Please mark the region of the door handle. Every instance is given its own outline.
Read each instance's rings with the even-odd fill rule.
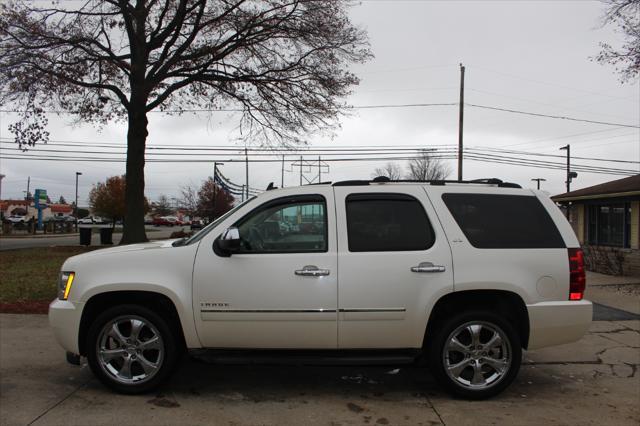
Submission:
[[[307,265],[300,269],[294,271],[295,275],[302,276],[311,276],[315,277],[322,276],[326,276],[330,274],[330,269],[320,269],[314,265]]]
[[[443,272],[446,270],[445,266],[439,265],[434,265],[433,263],[429,262],[421,262],[418,266],[414,266],[410,268],[412,272],[426,273],[439,272]]]

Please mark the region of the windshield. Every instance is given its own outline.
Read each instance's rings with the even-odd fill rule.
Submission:
[[[240,208],[249,202],[256,198],[256,196],[253,196],[244,201],[233,208],[221,216],[199,231],[184,241],[181,245],[188,245],[198,241],[202,239],[206,235],[214,228],[232,214]]]

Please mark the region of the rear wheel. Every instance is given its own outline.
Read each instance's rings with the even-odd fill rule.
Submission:
[[[137,305],[125,305],[112,308],[106,311],[95,320],[89,329],[86,350],[88,362],[94,374],[107,386],[121,393],[133,394],[147,392],[155,388],[169,377],[175,366],[179,353],[179,341],[176,334],[163,318],[145,307]]]
[[[506,388],[515,378],[520,368],[522,353],[519,336],[511,324],[500,316],[488,311],[474,311],[455,315],[440,322],[429,342],[429,359],[434,376],[451,394],[470,399],[483,399],[496,395]]]

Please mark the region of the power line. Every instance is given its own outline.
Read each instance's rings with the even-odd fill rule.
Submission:
[[[640,129],[640,125],[625,124],[591,120],[564,116],[554,115],[550,115],[539,113],[530,112],[511,109],[475,104],[466,103],[465,105],[472,107],[491,110],[520,114],[525,115],[549,118],[566,120],[579,122],[583,122],[593,124],[597,124],[621,127],[637,128]]]
[[[268,156],[283,155],[296,156],[302,154],[306,156],[312,156],[322,152],[322,156],[328,157],[348,154],[352,156],[391,155],[420,155],[426,151],[425,146],[416,146],[411,148],[341,148],[311,149],[304,151],[286,148],[274,150],[270,148],[255,148],[251,150],[251,156]],[[162,147],[163,150],[178,151],[176,152],[147,152],[148,157],[159,156],[169,156],[188,157],[206,155],[225,155],[235,157],[244,157],[244,149],[226,148],[192,148],[187,150],[182,147]],[[115,152],[109,152],[97,150],[67,150],[51,149],[47,146],[32,148],[26,153],[42,154],[49,153],[82,154],[109,155],[125,155],[125,151]],[[551,154],[535,153],[525,151],[511,150],[489,147],[468,147],[464,151],[493,152],[529,156],[564,158],[564,156]],[[573,158],[591,161],[609,162],[633,164],[640,164],[640,161],[609,159],[598,157],[573,157]],[[455,153],[455,145],[429,145],[429,152],[440,152]],[[3,148],[6,150],[24,152],[18,148]],[[13,144],[10,142],[0,141],[0,144]],[[185,151],[197,151],[195,152],[183,152]],[[120,149],[125,147],[117,147]]]
[[[441,102],[439,103],[422,103],[400,104],[382,104],[345,106],[341,108],[336,108],[336,110],[343,109],[377,109],[400,108],[425,107],[452,106],[458,103],[447,103]],[[148,111],[148,113],[177,114],[193,112],[244,112],[246,109],[238,108],[221,108],[219,109],[196,108],[192,109],[176,109],[154,110]],[[78,114],[74,111],[58,110],[43,110],[42,113],[55,114]],[[1,109],[0,113],[25,113],[25,110],[17,110]],[[260,108],[253,108],[250,110],[259,111],[267,111]]]
[[[564,168],[564,164],[555,162],[526,159],[517,157],[489,154],[469,153],[468,155],[475,160],[497,163],[554,169],[560,169]],[[124,158],[83,157],[55,156],[24,155],[19,157],[11,156],[4,156],[3,159],[30,160],[57,161],[106,162],[126,162]],[[610,168],[606,167],[597,167],[581,164],[576,164],[572,167],[578,171],[594,173],[616,174],[623,175],[633,175],[638,173],[634,170]],[[377,161],[402,160],[410,160],[415,158],[415,156],[409,156],[407,157],[379,157],[357,158],[350,157],[338,158],[328,158],[324,161],[331,162]],[[215,159],[211,158],[207,159],[200,158],[195,159],[147,159],[146,163],[209,163]],[[432,158],[445,159],[457,159],[457,154],[444,152],[442,153],[432,154]],[[282,162],[280,158],[274,159],[250,159],[249,162],[256,163]],[[243,163],[245,159],[233,159],[223,158],[216,156],[215,160],[233,163],[234,162]]]
[[[468,103],[463,105],[478,108],[506,112],[525,115],[580,122],[621,127],[637,128],[640,129],[640,125],[591,120],[565,116],[546,114],[519,110]],[[362,105],[350,106],[345,106],[343,109],[347,110],[352,109],[356,110],[377,109],[414,108],[448,106],[458,106],[460,103],[451,102],[449,103],[417,103],[395,104]],[[176,114],[192,112],[240,112],[245,111],[242,109],[185,109],[181,110],[153,110],[148,112],[155,113]],[[75,114],[75,112],[65,111],[46,110],[45,113],[68,114]],[[3,109],[0,113],[22,113],[26,111],[12,110]],[[255,110],[260,111],[260,109]]]
[[[555,141],[565,139],[575,138],[575,137],[588,135],[600,133],[610,132],[623,129],[621,128],[608,128],[595,131],[576,133],[568,135],[558,137],[537,139],[525,142],[497,146],[496,148],[501,148],[518,146],[536,144],[540,142],[544,142]],[[611,138],[615,138],[623,136],[631,135],[631,134],[635,135],[637,133],[633,131],[633,133],[621,135],[610,136],[606,136],[601,138],[590,139],[586,140],[588,141]],[[571,143],[577,143],[585,141],[583,140],[581,141],[575,141]]]
[[[628,100],[626,101],[633,100],[629,97],[624,97],[607,94],[584,89],[580,88],[577,88],[560,84],[543,81],[524,77],[487,68],[476,66],[472,66],[473,69],[477,69],[490,72],[519,80],[526,81],[549,86],[562,88],[595,95],[617,99]]]

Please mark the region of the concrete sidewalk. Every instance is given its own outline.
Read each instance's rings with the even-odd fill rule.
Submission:
[[[588,335],[577,343],[526,353],[520,375],[508,390],[492,400],[474,402],[452,399],[436,385],[427,370],[418,368],[366,367],[229,366],[207,364],[188,358],[161,391],[150,395],[126,396],[112,393],[95,380],[86,366],[71,366],[64,361],[64,352],[54,341],[45,316],[0,314],[0,424],[5,425],[224,425],[445,425],[530,425],[553,424],[576,425],[638,425],[640,421],[640,321],[610,322],[595,322]]]
[[[587,287],[585,293],[585,298],[594,302],[626,311],[636,314],[640,314],[640,277],[630,276],[613,276],[591,272],[587,272]]]

